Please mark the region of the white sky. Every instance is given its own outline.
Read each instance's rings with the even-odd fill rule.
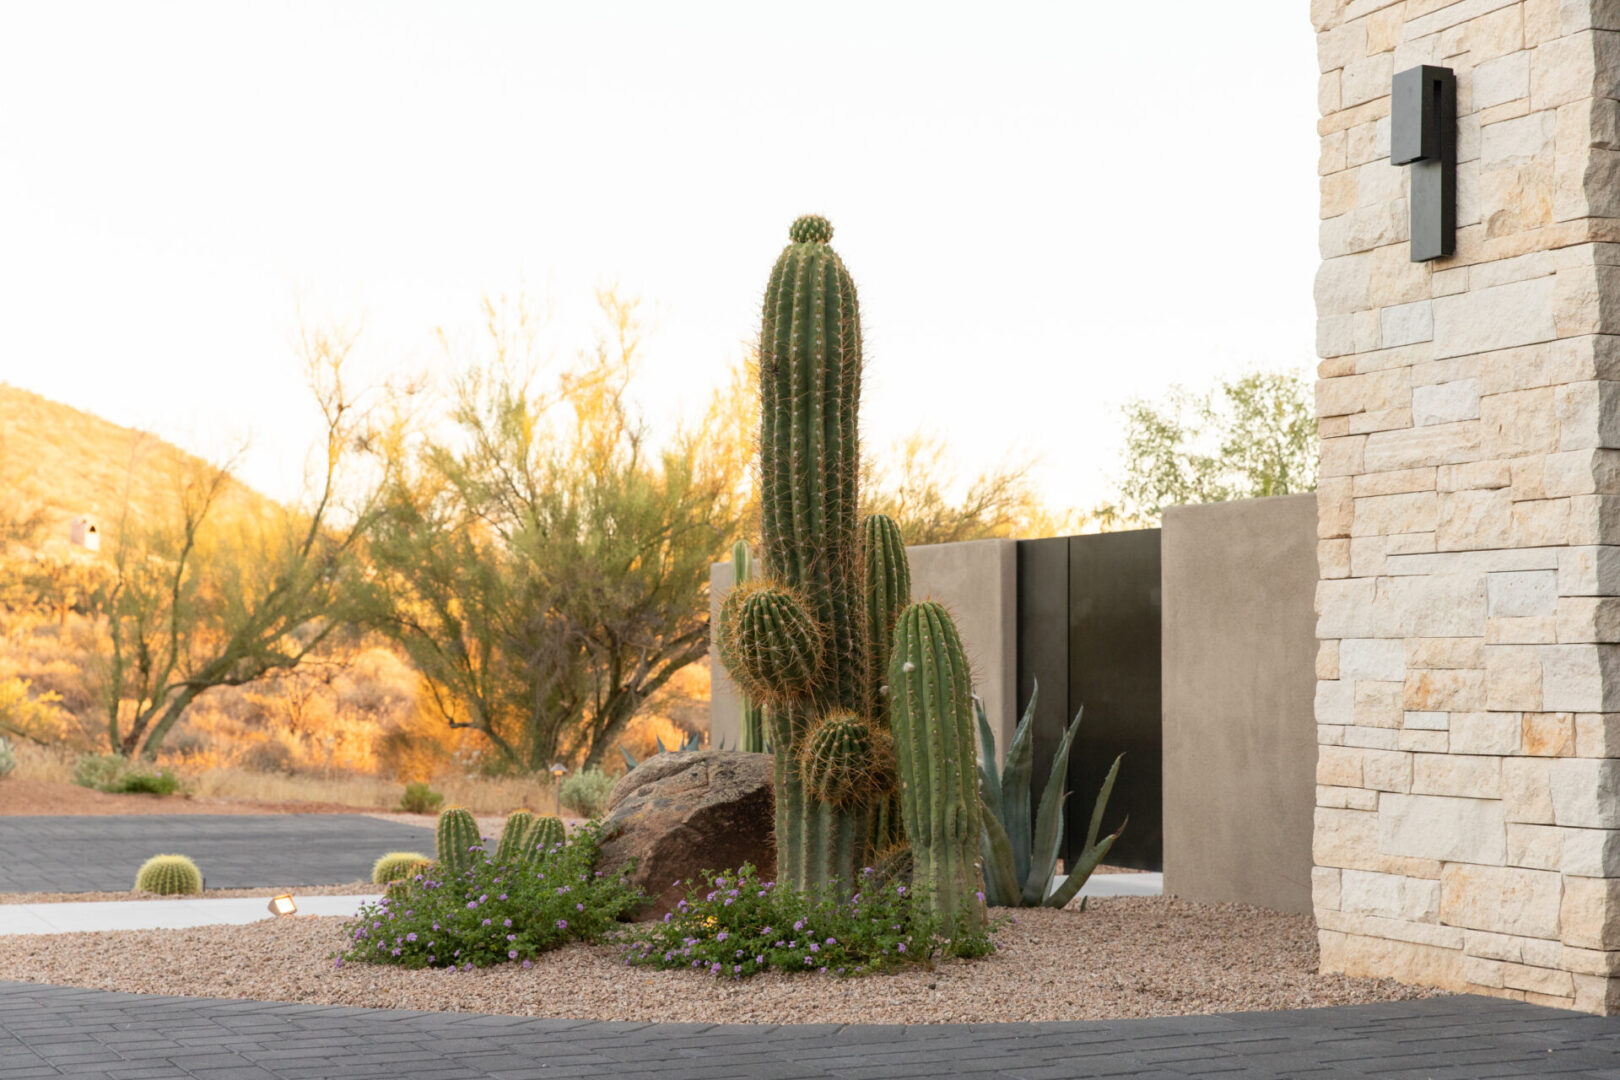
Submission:
[[[33,3],[0,1],[0,379],[214,454],[250,436],[245,479],[277,496],[295,493],[313,417],[290,344],[298,304],[315,317],[364,318],[363,356],[372,373],[432,362],[431,328],[474,324],[481,294],[527,290],[550,297],[563,355],[590,340],[594,286],[615,279],[657,313],[641,390],[655,420],[701,403],[756,330],[764,280],[795,215],[823,212],[861,290],[870,369],[862,416],[869,441],[883,444],[922,424],[946,434],[966,471],[1032,452],[1053,501],[1088,507],[1104,496],[1116,464],[1120,403],[1177,381],[1200,385],[1249,366],[1306,368],[1314,363],[1311,285],[1316,259],[1316,61],[1307,5],[1297,0],[1020,3],[618,3]]]

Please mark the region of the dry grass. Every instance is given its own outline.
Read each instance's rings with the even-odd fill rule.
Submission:
[[[12,775],[15,779],[40,781],[50,783],[70,783],[78,754],[68,748],[59,746],[41,746],[33,743],[17,741],[12,744],[16,754],[17,765]]]
[[[186,787],[198,796],[271,803],[315,802],[335,804],[371,810],[393,810],[398,809],[404,785],[376,777],[337,774],[329,778],[315,776],[257,772],[242,768],[216,768],[182,776]],[[450,774],[430,781],[432,788],[445,797],[444,806],[461,805],[478,813],[499,814],[524,806],[537,810],[553,808],[555,796],[548,778],[496,778]]]

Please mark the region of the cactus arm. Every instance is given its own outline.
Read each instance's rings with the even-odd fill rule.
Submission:
[[[991,906],[1017,906],[1022,890],[1016,875],[1011,844],[1003,826],[988,803],[981,803],[983,832],[981,844],[987,900]]]

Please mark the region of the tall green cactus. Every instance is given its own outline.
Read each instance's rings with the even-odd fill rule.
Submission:
[[[470,810],[458,807],[450,807],[441,812],[437,820],[436,831],[436,849],[438,862],[450,874],[462,874],[473,866],[476,855],[471,849],[481,843],[478,826]]]
[[[764,752],[766,748],[765,722],[763,705],[746,693],[741,693],[739,708],[739,736],[738,749],[745,752]],[[743,587],[753,580],[753,561],[747,542],[739,539],[732,548],[732,560],[734,576],[733,587]]]
[[[981,821],[974,743],[974,725],[970,670],[957,630],[943,606],[926,601],[908,606],[897,621],[889,670],[889,709],[894,733],[904,823],[912,854],[912,887],[926,908],[943,920],[948,930],[976,925],[983,920],[982,879],[979,864]]]
[[[859,450],[857,420],[862,370],[860,322],[855,285],[829,241],[833,228],[823,217],[809,216],[796,220],[767,285],[759,346],[761,395],[760,457],[763,579],[733,591],[722,608],[721,652],[739,686],[767,706],[775,775],[778,878],[801,888],[833,881],[853,882],[867,845],[868,804],[879,792],[842,806],[819,799],[805,781],[802,753],[813,724],[834,714],[871,724],[872,673],[858,524]],[[845,790],[849,785],[818,774],[818,789]]]
[[[871,664],[872,702],[880,720],[878,727],[885,732],[890,730],[886,688],[895,621],[910,600],[910,571],[904,542],[897,524],[887,515],[871,514],[862,521],[862,564],[864,568]],[[869,818],[866,864],[874,866],[879,858],[905,842],[898,788],[891,787],[886,798],[874,805]]]

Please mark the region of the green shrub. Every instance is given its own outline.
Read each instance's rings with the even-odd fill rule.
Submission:
[[[74,767],[73,782],[78,785],[106,792],[115,791],[115,786],[128,770],[129,762],[121,755],[95,755],[87,754],[79,757]]]
[[[926,915],[905,884],[879,881],[872,868],[861,871],[860,890],[847,899],[839,898],[837,882],[804,893],[784,884],[760,881],[754,867],[745,864],[739,871],[708,875],[664,920],[639,933],[627,950],[627,962],[661,968],[693,968],[724,977],[740,978],[768,970],[861,975],[922,963],[939,953],[962,957],[982,956],[995,949],[988,932],[1002,922],[994,919],[990,927],[960,932],[949,942],[940,939],[938,921]]]
[[[169,795],[179,790],[180,782],[175,775],[167,770],[163,770],[157,773],[135,772],[127,772],[117,779],[110,787],[103,789],[114,793]]]
[[[134,886],[135,890],[167,895],[200,894],[203,890],[203,878],[199,869],[193,861],[183,855],[157,855],[146,861],[138,871]]]
[[[536,956],[572,941],[598,942],[616,928],[618,919],[644,902],[642,894],[625,880],[624,872],[612,877],[593,871],[599,846],[599,828],[587,825],[562,846],[539,854],[533,861],[517,866],[502,866],[483,853],[465,874],[439,874],[436,868],[395,884],[381,901],[362,906],[355,921],[346,924],[350,945],[334,959],[402,966],[470,969],[510,962],[530,963]]]
[[[426,814],[435,812],[444,800],[444,796],[432,790],[426,781],[414,781],[406,784],[399,808],[409,813]]]
[[[6,739],[0,736],[0,778],[7,776],[15,769],[17,763],[15,751]]]
[[[427,856],[413,852],[392,852],[379,857],[374,864],[371,879],[374,884],[386,884],[411,877],[429,867],[431,860]]]
[[[598,818],[606,815],[609,796],[615,783],[614,779],[597,768],[585,768],[568,776],[562,781],[559,791],[559,798],[563,806],[583,817]]]

